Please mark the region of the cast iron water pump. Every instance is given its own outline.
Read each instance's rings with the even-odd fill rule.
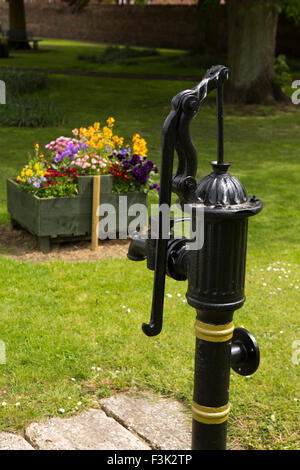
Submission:
[[[175,219],[171,220],[169,237],[163,236],[163,216],[161,211],[156,218],[152,217],[151,223],[156,225],[156,237],[143,237],[139,234],[133,235],[128,254],[129,259],[137,261],[147,258],[147,267],[155,271],[151,317],[150,324],[143,324],[143,332],[150,337],[160,333],[162,327],[165,279],[166,274],[177,280],[188,280],[187,301],[197,312],[195,326],[196,338],[194,391],[192,409],[193,422],[192,437],[192,450],[222,450],[226,448],[227,424],[230,409],[229,398],[229,386],[230,368],[242,375],[249,375],[255,372],[259,364],[259,349],[253,336],[243,328],[234,328],[233,315],[235,310],[242,307],[245,300],[244,294],[248,217],[255,215],[262,210],[262,202],[254,196],[249,198],[241,182],[227,171],[231,164],[223,160],[223,114],[222,105],[223,84],[229,77],[229,69],[220,65],[210,68],[200,83],[193,89],[183,91],[173,98],[171,111],[164,124],[162,132],[162,153],[159,206],[166,205],[170,207],[172,190],[179,196],[178,203],[181,208],[190,208],[190,220],[193,225],[197,216],[197,207],[204,211],[204,243],[197,249],[189,249],[190,239],[183,237],[175,238],[173,230]],[[198,114],[201,104],[209,92],[216,88],[218,132],[218,160],[211,163],[213,171],[198,183],[195,178],[197,170],[197,153],[190,136],[189,128],[191,120]],[[178,169],[173,177],[173,161],[175,150],[178,156]]]

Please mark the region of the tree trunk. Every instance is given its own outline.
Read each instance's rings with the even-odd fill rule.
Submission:
[[[25,9],[24,0],[9,0],[9,31],[10,29],[9,38],[9,46],[13,48],[22,49],[31,49],[27,40],[26,25]]]
[[[261,0],[258,2],[255,0],[227,0],[228,28],[228,64],[231,71],[231,77],[225,91],[225,97],[229,102],[246,104],[255,103],[270,102],[284,97],[280,87],[273,85],[275,51],[278,16],[278,12],[270,6],[269,0]]]

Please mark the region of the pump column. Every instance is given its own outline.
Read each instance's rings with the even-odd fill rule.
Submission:
[[[228,313],[227,322],[220,324],[207,323],[205,312],[198,311],[195,327],[196,337],[195,361],[194,390],[192,408],[193,423],[192,428],[192,450],[226,450],[227,428],[227,421],[230,409],[229,398],[230,365],[231,357],[231,341],[234,329],[232,320],[233,312]]]

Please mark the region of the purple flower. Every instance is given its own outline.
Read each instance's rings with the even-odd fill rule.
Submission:
[[[35,182],[34,184],[33,182],[33,186],[38,189],[40,188],[40,183],[39,182]]]
[[[58,163],[62,161],[64,157],[63,154],[57,153],[54,159],[55,163]]]

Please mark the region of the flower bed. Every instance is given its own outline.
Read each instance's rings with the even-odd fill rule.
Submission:
[[[44,152],[40,152],[39,144],[35,144],[35,150],[18,176],[7,180],[7,205],[13,224],[18,224],[37,236],[39,248],[45,252],[49,252],[51,241],[91,236],[92,216],[93,176],[100,175],[101,181],[100,204],[111,204],[116,212],[117,231],[125,231],[132,218],[128,218],[126,227],[119,225],[119,197],[126,195],[128,208],[133,203],[147,204],[147,195],[150,190],[160,190],[152,179],[158,168],[147,158],[147,143],[138,134],[134,135],[131,143],[124,146],[124,139],[113,133],[114,118],[109,118],[102,130],[98,122],[88,128],[73,129],[73,137],[60,137],[46,145]],[[109,231],[106,236],[112,237]]]

